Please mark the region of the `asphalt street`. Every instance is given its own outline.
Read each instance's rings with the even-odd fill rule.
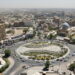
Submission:
[[[27,60],[24,59],[17,55],[15,51],[18,47],[28,42],[22,41],[17,43],[16,43],[10,46],[8,46],[5,48],[11,50],[11,56],[14,60],[15,62],[14,66],[4,75],[11,75],[11,72],[12,74],[15,70],[15,75],[19,75],[21,71],[22,72],[24,69],[23,70],[22,66],[19,68],[20,65],[23,65],[25,64],[25,67],[27,65],[28,66],[29,64],[29,67],[35,66],[39,66],[40,65],[41,66],[45,63],[41,63],[37,61]],[[75,56],[73,54],[75,51],[75,45],[71,44],[64,44],[67,45],[70,49],[70,54],[65,58],[60,61],[56,61],[52,62],[52,65],[59,65],[59,63],[66,65],[65,64],[65,63],[70,61],[71,63],[73,58],[74,59]],[[64,67],[63,66],[63,68],[64,68]],[[18,70],[17,71],[17,69],[18,69]]]

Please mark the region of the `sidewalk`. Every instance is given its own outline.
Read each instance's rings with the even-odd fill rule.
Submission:
[[[9,75],[17,75],[15,74],[21,70],[23,65],[22,64],[18,67],[17,67],[15,71],[11,72],[11,74]]]
[[[3,72],[4,75],[14,66],[14,62],[15,63],[13,58],[11,57],[8,58],[8,59],[10,63],[9,67]]]

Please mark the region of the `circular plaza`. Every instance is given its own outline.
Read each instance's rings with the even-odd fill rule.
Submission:
[[[37,41],[33,42],[30,42],[23,45],[19,47],[16,51],[18,55],[26,59],[31,60],[51,60],[60,58],[66,56],[69,52],[69,48],[62,44],[56,42],[44,41]]]

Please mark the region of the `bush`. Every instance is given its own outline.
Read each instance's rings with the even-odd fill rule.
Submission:
[[[75,69],[75,62],[71,64],[70,63],[69,70],[74,71]]]
[[[6,60],[6,65],[1,68],[0,69],[0,73],[1,73],[6,70],[6,68],[10,67],[9,66],[9,63],[7,59],[4,58],[5,62]]]
[[[9,50],[5,50],[4,54],[5,52],[5,57],[9,57],[11,55],[11,51]]]
[[[23,33],[26,33],[28,30],[28,28],[24,28],[23,31]]]
[[[50,34],[49,36],[48,34],[48,39],[55,39],[57,35]]]

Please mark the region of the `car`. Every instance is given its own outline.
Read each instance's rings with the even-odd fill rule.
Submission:
[[[50,69],[48,68],[43,68],[43,71],[48,71]]]
[[[53,69],[50,71],[55,71]]]
[[[25,62],[25,60],[20,60],[23,62]]]
[[[21,56],[20,59],[22,59]]]
[[[73,53],[72,56],[75,56],[75,53]]]
[[[59,59],[55,60],[58,61],[59,61]]]
[[[71,57],[68,56],[65,58],[69,59]]]
[[[26,68],[25,64],[24,66],[22,66],[23,69],[27,69]]]
[[[59,61],[63,61],[63,59],[59,59]]]
[[[27,75],[27,73],[21,73],[18,75]]]
[[[55,63],[53,60],[51,63]]]
[[[67,62],[69,60],[65,59],[64,58],[64,62]]]

